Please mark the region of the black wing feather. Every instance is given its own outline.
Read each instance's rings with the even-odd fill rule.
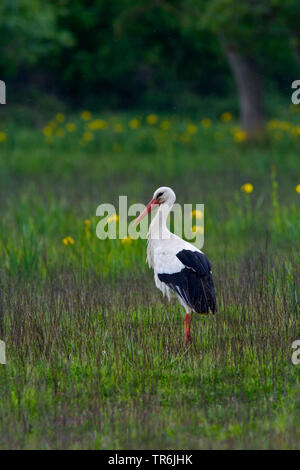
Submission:
[[[186,266],[180,272],[171,274],[158,273],[158,278],[179,294],[182,299],[196,312],[201,313],[209,313],[210,309],[214,314],[216,310],[216,303],[213,280],[211,272],[211,264],[205,255],[196,251],[186,250],[182,250],[175,256]]]

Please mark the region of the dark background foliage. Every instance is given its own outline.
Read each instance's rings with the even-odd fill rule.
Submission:
[[[299,8],[296,1],[279,2],[274,0],[263,2],[224,0],[203,1],[115,0],[4,0],[0,7],[1,22],[0,27],[1,40],[0,77],[9,83],[15,99],[24,94],[24,90],[35,90],[56,95],[70,105],[109,108],[147,107],[153,109],[200,107],[203,99],[211,95],[222,97],[235,96],[234,82],[224,49],[225,43],[254,59],[258,66],[266,88],[273,92],[287,93],[298,72],[298,22]]]

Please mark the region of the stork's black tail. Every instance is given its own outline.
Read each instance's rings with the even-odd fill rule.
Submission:
[[[213,314],[216,312],[216,300],[210,262],[204,254],[197,251],[186,250],[182,250],[175,256],[186,266],[180,272],[169,274],[162,273],[158,274],[159,279],[171,288],[197,313],[207,313],[211,310]]]

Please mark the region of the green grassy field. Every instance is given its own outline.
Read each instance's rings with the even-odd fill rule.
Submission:
[[[12,123],[0,127],[0,293],[1,337],[7,345],[7,364],[0,366],[0,448],[192,449],[298,448],[300,440],[300,367],[292,364],[292,342],[299,338],[300,220],[299,216],[300,190],[300,130],[299,115],[296,110],[278,109],[278,119],[270,121],[266,140],[251,146],[228,112],[212,121],[204,116],[192,120],[178,116],[120,115],[91,116],[87,113],[66,118],[61,112],[38,130]],[[203,249],[213,264],[218,310],[216,316],[202,317],[194,315],[192,327],[194,342],[188,351],[183,348],[183,310],[176,302],[169,304],[155,287],[152,273],[145,264],[146,242],[142,240],[99,240],[95,233],[97,223],[96,208],[102,201],[117,205],[119,195],[127,195],[129,203],[148,202],[156,188],[162,185],[172,186],[180,203],[205,203],[205,243]],[[240,188],[246,183],[252,184],[249,194]]]

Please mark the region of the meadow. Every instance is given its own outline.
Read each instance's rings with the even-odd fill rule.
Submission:
[[[300,221],[299,215],[300,193],[300,114],[297,106],[277,109],[277,116],[268,122],[266,138],[251,144],[228,110],[217,116],[187,116],[146,113],[122,113],[95,115],[87,111],[70,115],[58,112],[35,127],[12,120],[0,126],[0,338],[7,343],[7,365],[0,365],[0,447],[22,449],[183,449],[300,448],[300,366],[292,364],[292,341],[299,339]],[[145,264],[146,244],[145,240],[99,240],[96,236],[96,208],[102,201],[117,205],[119,195],[127,195],[129,203],[149,201],[155,189],[162,185],[172,186],[177,195],[177,203],[205,203],[205,241],[203,250],[212,262],[219,310],[215,316],[202,317],[194,315],[192,327],[194,342],[186,352],[183,347],[183,310],[177,303],[168,303],[154,286],[153,274]]]

